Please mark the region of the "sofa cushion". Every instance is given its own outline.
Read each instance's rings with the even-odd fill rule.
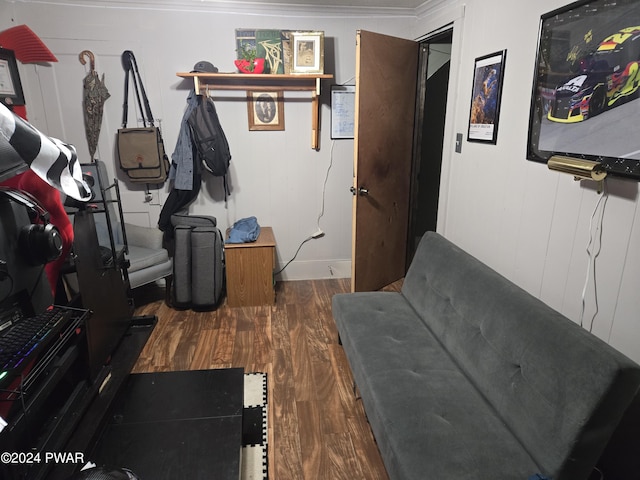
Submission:
[[[456,364],[426,327],[401,294],[388,292],[336,294],[333,298],[333,313],[355,381],[362,394],[364,406],[390,478],[416,479],[461,480],[500,478],[526,479],[541,470],[491,407],[462,373]]]
[[[625,410],[637,392],[640,384],[640,371],[637,365],[609,346],[437,234],[429,231],[422,240],[404,282],[402,293],[480,393],[493,407],[535,460],[554,480],[584,478],[588,476]]]

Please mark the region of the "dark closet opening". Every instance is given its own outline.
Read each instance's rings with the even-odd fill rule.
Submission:
[[[453,30],[449,30],[421,42],[414,142],[414,155],[412,176],[411,199],[407,256],[407,265],[409,265],[419,241],[426,231],[436,231],[438,208],[446,109],[447,103]]]

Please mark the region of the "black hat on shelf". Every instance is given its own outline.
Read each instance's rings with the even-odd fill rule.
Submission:
[[[205,61],[200,61],[195,64],[191,73],[216,73],[218,72],[218,68],[214,66],[211,62]]]

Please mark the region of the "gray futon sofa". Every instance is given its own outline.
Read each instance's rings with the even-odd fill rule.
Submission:
[[[638,420],[638,394],[640,386],[640,367],[622,354],[478,261],[438,234],[428,231],[421,241],[400,292],[369,292],[334,295],[333,312],[340,338],[390,479],[485,480],[548,478],[555,480],[600,479],[600,471],[604,469],[604,480],[640,478],[637,461],[640,456]]]

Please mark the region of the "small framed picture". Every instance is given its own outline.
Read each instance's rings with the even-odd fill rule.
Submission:
[[[0,48],[0,100],[5,106],[9,107],[19,105],[24,105],[25,101],[14,51],[6,49]]]
[[[467,141],[485,142],[492,144],[497,144],[498,124],[506,55],[506,49],[486,56],[480,57],[475,60],[468,136]]]
[[[324,32],[320,31],[313,31],[311,32],[291,32],[290,36],[291,48],[291,66],[290,70],[292,74],[319,73],[324,73]]]
[[[247,94],[248,122],[250,131],[271,130],[285,130],[284,117],[283,95],[282,91],[249,91]]]

